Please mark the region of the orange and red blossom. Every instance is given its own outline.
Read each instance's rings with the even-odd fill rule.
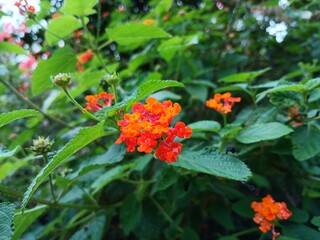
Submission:
[[[78,62],[77,62],[76,66],[79,72],[82,72],[84,69],[85,68],[81,65],[84,64],[90,61],[94,56],[94,54],[91,49],[88,49],[87,51],[77,56],[77,58]]]
[[[87,100],[87,105],[84,109],[92,112],[96,112],[105,107],[110,106],[111,106],[112,102],[112,99],[114,99],[114,94],[109,94],[105,92],[101,92],[101,93],[94,95],[88,95],[84,98]]]
[[[265,233],[271,230],[273,235],[273,240],[275,240],[280,234],[280,233],[275,232],[274,223],[277,219],[284,220],[288,219],[292,214],[288,209],[285,202],[277,202],[273,199],[271,195],[268,195],[262,199],[262,202],[255,202],[255,201],[251,203],[251,208],[255,211],[255,215],[253,219],[255,223],[260,224],[259,229],[264,233]]]
[[[120,144],[124,141],[126,143],[128,152],[134,152],[137,147],[138,152],[151,153],[155,150],[155,156],[162,161],[165,161],[169,163],[177,161],[177,157],[181,152],[182,148],[182,144],[174,141],[176,137],[183,138],[189,138],[192,134],[192,130],[190,127],[186,127],[185,123],[181,122],[177,122],[173,128],[169,126],[175,116],[177,116],[181,110],[180,104],[176,103],[173,104],[170,100],[161,102],[159,102],[154,98],[150,97],[146,99],[146,104],[139,103],[135,103],[132,108],[132,114],[126,113],[123,120],[118,120],[118,126],[120,126],[120,135],[114,144]]]
[[[294,107],[289,108],[288,111],[288,120],[292,121],[292,124],[295,126],[302,126],[302,117],[299,113],[299,112],[298,108],[294,106]]]
[[[231,93],[229,92],[227,92],[222,94],[219,93],[215,94],[213,99],[210,99],[206,101],[206,106],[210,108],[212,108],[221,113],[224,114],[230,113],[235,102],[240,102],[242,98],[238,97],[231,97]]]
[[[153,25],[154,24],[154,20],[150,19],[147,19],[143,21],[143,24],[146,25]]]

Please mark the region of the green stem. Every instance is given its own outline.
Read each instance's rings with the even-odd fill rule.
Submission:
[[[94,205],[91,204],[89,205],[76,204],[68,203],[64,203],[52,202],[47,200],[31,197],[29,201],[30,202],[39,204],[43,204],[48,206],[52,208],[63,208],[82,209],[99,210],[105,207],[102,206]],[[24,195],[23,193],[13,190],[11,189],[13,188],[8,188],[1,185],[0,186],[0,192],[14,198],[22,199]]]
[[[227,114],[222,114],[223,120],[223,128],[225,128],[227,124]]]
[[[117,92],[117,85],[115,84],[111,84],[111,87],[115,97],[114,99],[115,101],[115,105],[118,101]]]
[[[61,125],[65,127],[72,128],[74,128],[63,121],[42,111],[41,108],[36,105],[18,91],[8,82],[2,78],[0,76],[0,82],[2,82],[16,97],[24,102],[30,107],[40,112],[44,117]]]
[[[106,42],[99,46],[97,50],[100,50],[112,43],[113,42],[109,40],[109,41]]]
[[[150,197],[150,198],[152,201],[156,206],[161,213],[170,224],[173,224],[174,222],[173,220],[162,207],[153,197]],[[179,226],[177,226],[177,230],[182,233],[183,231],[183,229]]]
[[[72,102],[85,114],[89,117],[99,122],[101,121],[101,120],[83,108],[70,94],[67,88],[68,87],[62,87],[62,89],[65,94],[69,99]]]
[[[87,27],[86,23],[85,25],[84,17],[80,17],[83,28],[85,32],[88,37],[89,41],[89,43],[93,51],[95,52],[98,59],[102,65],[102,66],[106,72],[110,74],[110,73],[107,68],[103,60],[100,55],[99,51],[99,47],[98,49],[92,40],[91,35],[91,34],[88,28]]]
[[[54,189],[52,178],[52,174],[50,173],[48,177],[49,177],[50,186],[52,197],[54,202],[56,202],[56,198],[55,194]],[[48,159],[47,153],[45,153],[42,155],[46,165],[47,163],[48,165],[49,160]]]

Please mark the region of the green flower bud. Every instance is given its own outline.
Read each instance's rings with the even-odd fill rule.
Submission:
[[[39,138],[33,140],[33,145],[29,148],[34,152],[35,152],[39,155],[41,155],[50,152],[52,146],[54,142],[53,140],[51,141],[49,137],[45,138],[41,136],[37,137]]]
[[[72,75],[72,73],[60,73],[55,76],[51,76],[51,79],[53,83],[60,87],[66,87],[69,83],[71,79]]]
[[[118,84],[119,80],[119,78],[116,72],[111,73],[113,74],[108,74],[105,76],[105,80],[111,85],[115,85]]]

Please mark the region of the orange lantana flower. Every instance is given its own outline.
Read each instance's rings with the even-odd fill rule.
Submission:
[[[177,122],[173,128],[169,126],[175,116],[177,116],[181,110],[180,104],[176,103],[173,104],[171,101],[158,102],[155,98],[150,97],[146,100],[146,104],[135,103],[132,108],[132,114],[126,113],[123,120],[118,120],[118,126],[120,126],[120,135],[114,144],[120,144],[125,141],[127,148],[127,152],[133,152],[137,148],[138,152],[151,153],[155,150],[155,156],[162,161],[165,161],[169,163],[177,161],[177,157],[181,152],[182,148],[182,144],[174,141],[176,137],[183,138],[187,138],[191,137],[192,131],[191,127],[186,127],[185,123],[181,122]]]
[[[85,109],[92,112],[96,112],[105,107],[110,106],[111,106],[112,102],[112,99],[114,99],[114,94],[109,94],[105,92],[101,92],[101,93],[94,95],[88,95],[84,98],[87,100],[87,107],[86,105]]]
[[[292,122],[294,126],[302,126],[302,117],[299,113],[299,111],[297,107],[292,107],[288,109],[288,119]]]
[[[227,93],[221,94],[219,93],[215,94],[213,99],[210,99],[206,101],[206,106],[210,108],[212,108],[219,112],[223,114],[226,114],[232,111],[232,108],[235,102],[240,102],[242,98],[238,97],[231,97],[231,93],[229,92],[225,92]]]
[[[143,24],[146,25],[153,25],[154,24],[154,20],[150,19],[147,19],[143,21]]]
[[[284,220],[288,219],[292,214],[291,211],[288,210],[285,202],[277,202],[273,199],[271,195],[268,195],[262,199],[262,202],[252,202],[251,205],[252,209],[256,212],[254,218],[253,217],[254,222],[255,222],[260,225],[259,228],[264,234],[272,229],[273,239],[274,240],[281,234],[276,232],[274,227],[274,223],[277,219]]]
[[[77,58],[78,62],[77,62],[76,66],[78,70],[78,71],[82,72],[84,69],[85,68],[81,65],[84,64],[90,61],[94,56],[94,54],[91,49],[88,49],[87,51],[77,56]]]

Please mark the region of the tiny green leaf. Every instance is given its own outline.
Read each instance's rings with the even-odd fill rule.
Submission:
[[[204,150],[195,152],[186,150],[187,151],[182,152],[177,162],[171,164],[171,165],[184,168],[190,170],[205,173],[216,176],[240,181],[246,181],[252,175],[250,169],[240,160],[235,156],[214,151],[212,152],[206,151]]]
[[[255,124],[248,126],[243,129],[236,135],[236,139],[242,143],[248,144],[266,140],[269,140],[276,139],[288,134],[293,131],[292,129],[283,124],[276,122],[270,122],[268,123],[263,123]]]
[[[78,133],[70,140],[68,144],[63,147],[53,158],[37,175],[32,181],[24,195],[21,208],[22,212],[26,206],[32,195],[35,191],[49,174],[61,164],[65,160],[72,155],[87,145],[91,142],[103,136],[114,134],[116,132],[105,132],[103,128],[104,121],[92,127],[88,127],[80,129]]]
[[[33,116],[39,116],[41,115],[40,112],[37,111],[32,109],[24,109],[20,110],[17,110],[6,113],[0,114],[0,127],[1,127],[11,122],[21,118]]]

